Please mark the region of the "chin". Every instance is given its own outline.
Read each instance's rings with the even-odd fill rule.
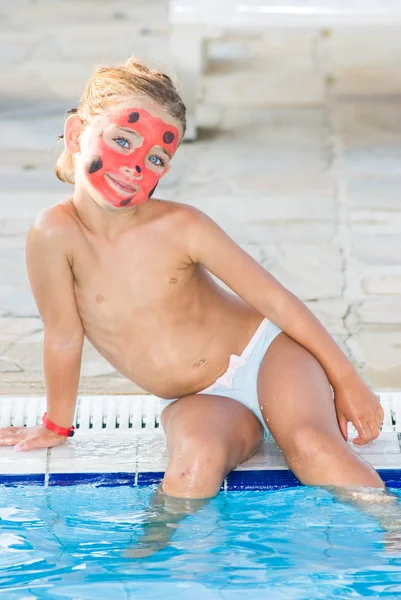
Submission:
[[[131,198],[125,203],[121,206],[121,200],[109,199],[102,197],[100,202],[98,202],[99,205],[106,209],[114,212],[118,212],[126,210],[132,209],[145,202],[150,198],[146,198],[148,197],[140,198],[134,198],[136,197]],[[125,200],[122,198],[123,202]]]

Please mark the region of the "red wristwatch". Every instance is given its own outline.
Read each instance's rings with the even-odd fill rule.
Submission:
[[[44,413],[43,417],[42,418],[42,424],[48,429],[52,431],[61,436],[69,437],[73,437],[75,432],[75,427],[73,426],[69,427],[71,428],[66,428],[60,427],[55,424],[47,418],[47,413]]]

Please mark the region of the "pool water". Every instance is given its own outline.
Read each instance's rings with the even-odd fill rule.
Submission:
[[[376,520],[350,505],[339,503],[329,492],[316,488],[297,488],[275,491],[227,492],[208,502],[169,504],[166,510],[170,516],[163,521],[163,513],[154,502],[154,488],[70,486],[48,488],[24,486],[20,487],[0,487],[0,595],[9,600],[42,599],[100,600],[151,599],[206,600],[280,599],[303,600],[369,597],[374,598],[401,598],[401,542],[391,542]],[[143,539],[144,521],[152,523],[148,529],[156,542]]]

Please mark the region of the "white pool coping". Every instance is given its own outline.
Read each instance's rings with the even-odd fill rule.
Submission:
[[[160,424],[160,407],[158,398],[148,395],[79,396],[75,420],[76,433],[65,445],[54,448],[24,452],[16,452],[13,447],[0,447],[0,475],[4,477],[11,476],[42,476],[45,485],[54,480],[60,480],[76,474],[120,474],[126,484],[135,484],[142,480],[151,483],[160,479],[168,464],[168,455],[165,436]],[[396,391],[378,392],[385,414],[383,430],[378,439],[364,446],[352,445],[353,449],[376,469],[401,471],[401,391]],[[45,408],[45,398],[38,396],[8,396],[1,399],[0,408],[0,427],[39,424]],[[241,474],[252,472],[254,476],[270,472],[288,472],[283,456],[272,439],[264,442],[254,456],[235,469],[232,478],[241,478]],[[355,430],[350,426],[350,441],[355,435]]]

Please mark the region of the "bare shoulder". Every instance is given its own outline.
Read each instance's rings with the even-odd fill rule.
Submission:
[[[71,241],[77,229],[76,219],[74,218],[73,209],[69,201],[47,207],[38,213],[29,230],[26,243],[28,259],[32,251],[44,250],[60,252],[68,256],[70,255]]]
[[[175,201],[166,200],[152,199],[148,203],[155,208],[155,214],[157,214],[158,218],[172,219],[176,220],[177,224],[186,225],[194,224],[203,217],[207,218],[203,212],[193,206]]]
[[[73,217],[73,209],[70,203],[67,201],[62,203],[57,204],[47,207],[38,213],[31,227],[31,229],[43,232],[44,233],[50,233],[56,230],[56,233],[60,233],[63,229],[67,230],[73,226],[75,221]]]

